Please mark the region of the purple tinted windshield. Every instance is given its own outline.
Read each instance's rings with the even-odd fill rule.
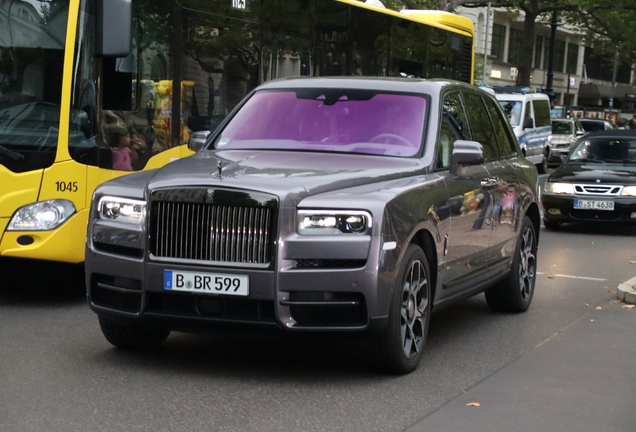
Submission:
[[[402,94],[374,93],[352,90],[340,90],[334,97],[334,90],[325,90],[332,93],[325,96],[315,89],[310,89],[317,97],[298,97],[294,91],[265,91],[257,93],[244,105],[224,129],[213,145],[218,149],[275,149],[342,152],[407,157],[416,155],[420,149],[424,128],[426,101],[424,97]]]

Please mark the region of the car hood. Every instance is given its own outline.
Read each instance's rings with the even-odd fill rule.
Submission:
[[[229,150],[225,151],[202,151],[190,157],[175,161],[154,172],[147,186],[152,190],[165,187],[198,186],[208,186],[238,188],[260,191],[277,195],[285,206],[294,205],[304,197],[334,190],[393,179],[425,172],[425,167],[419,159],[328,153],[273,151]]]
[[[553,132],[552,137],[552,141],[566,141],[570,139],[573,135],[574,134],[554,134]]]
[[[572,164],[568,163],[558,168],[549,176],[548,181],[560,181],[576,183],[590,183],[623,184],[636,184],[636,165],[623,166],[625,165],[599,164],[584,163],[582,164]]]

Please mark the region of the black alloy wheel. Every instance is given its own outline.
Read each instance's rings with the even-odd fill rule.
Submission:
[[[416,369],[422,356],[429,326],[431,306],[431,283],[429,266],[426,256],[420,247],[412,244],[407,248],[394,289],[389,315],[389,321],[386,328],[377,340],[378,357],[384,369],[388,372],[398,374],[403,374],[411,372]]]
[[[485,295],[488,306],[495,311],[506,312],[525,312],[529,307],[533,297],[536,280],[537,262],[537,251],[538,241],[534,225],[528,216],[524,216],[512,263],[511,271],[508,276],[493,287],[485,291]]]

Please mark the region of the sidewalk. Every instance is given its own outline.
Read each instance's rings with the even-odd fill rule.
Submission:
[[[409,428],[407,432],[575,432],[634,432],[636,428],[636,308],[629,308],[623,303],[611,301],[581,318],[515,361],[479,383]]]

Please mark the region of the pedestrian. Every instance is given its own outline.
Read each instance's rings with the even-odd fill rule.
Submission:
[[[636,129],[636,115],[635,113],[633,117],[629,122],[629,128],[632,129]]]

